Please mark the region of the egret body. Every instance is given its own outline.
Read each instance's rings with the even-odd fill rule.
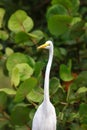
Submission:
[[[34,116],[32,126],[32,130],[56,130],[56,114],[55,109],[51,102],[50,103],[49,92],[49,79],[51,66],[53,57],[53,45],[52,41],[47,41],[46,43],[38,47],[38,49],[44,48],[49,50],[49,57],[47,65],[45,74],[44,87],[44,99],[42,103],[38,108]]]

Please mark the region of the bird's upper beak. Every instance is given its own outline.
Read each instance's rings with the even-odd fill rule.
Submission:
[[[44,43],[44,44],[39,46],[39,47],[36,48],[38,49],[42,49],[48,46],[48,43]]]

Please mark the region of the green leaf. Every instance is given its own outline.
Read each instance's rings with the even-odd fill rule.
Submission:
[[[54,5],[49,8],[48,9],[46,16],[47,16],[47,19],[55,15],[67,15],[68,13],[66,9],[66,7],[65,9],[62,5],[58,4],[55,4],[57,5]]]
[[[65,1],[59,0],[52,0],[52,4],[54,5],[55,4],[60,4],[67,8],[71,8],[72,6],[72,2],[69,0],[63,0]]]
[[[43,67],[43,63],[41,62],[36,62],[35,66],[34,75],[36,77],[38,77],[40,74]]]
[[[86,87],[82,87],[78,89],[77,92],[78,94],[87,92],[87,88]]]
[[[12,83],[14,86],[18,86],[21,80],[22,81],[23,81],[29,78],[30,78],[30,77],[33,73],[33,68],[32,68],[26,63],[23,63],[19,64],[15,65],[15,66],[12,70],[12,74],[11,79]]]
[[[17,93],[15,99],[16,102],[21,102],[23,99],[24,101],[24,99],[28,94],[29,93],[33,90],[31,89],[35,89],[34,88],[37,84],[37,80],[34,78],[30,78],[26,80],[19,86],[19,87],[17,91]]]
[[[0,39],[4,41],[7,40],[9,36],[7,32],[2,30],[0,30]]]
[[[72,19],[71,26],[72,26],[77,23],[81,21],[82,19],[79,17],[75,17]]]
[[[4,8],[0,8],[0,28],[2,28],[3,18],[5,14],[5,9]],[[1,37],[0,36],[0,38],[1,38]]]
[[[16,105],[12,111],[11,114],[11,120],[14,125],[18,125],[22,126],[26,124],[29,120],[29,108],[25,106],[22,105],[18,106],[20,105]]]
[[[29,35],[32,39],[36,41],[37,44],[43,37],[44,39],[44,33],[40,30],[36,30],[30,33],[29,34]]]
[[[59,74],[60,72],[60,78],[64,81],[69,81],[73,80],[73,75],[72,77],[71,69],[67,66],[63,64],[61,64]]]
[[[15,87],[19,85],[20,81],[20,77],[19,70],[17,67],[14,67],[12,70],[11,80],[11,84],[15,86]]]
[[[2,88],[1,87],[0,92],[3,92],[7,94],[8,95],[15,95],[16,93],[16,91],[12,89],[8,88]]]
[[[48,19],[48,28],[50,32],[51,33],[56,36],[58,36],[68,31],[69,27],[70,22],[71,24],[72,18],[73,17],[66,15],[54,15]]]
[[[32,68],[26,63],[20,63],[22,64],[17,64],[15,67],[19,69],[20,79],[22,81],[26,80],[26,79],[30,78],[30,77],[33,73],[33,68]]]
[[[30,101],[37,102],[37,103],[42,101],[43,99],[43,93],[41,93],[41,87],[40,89],[39,87],[34,89],[27,95],[27,99]]]
[[[22,31],[17,33],[16,33],[15,37],[15,41],[16,43],[20,43],[24,44],[24,43],[29,41],[30,39],[29,35],[27,35],[29,34]]]
[[[64,0],[52,0],[52,4],[55,5],[56,4],[60,4],[66,8],[69,13],[74,14],[78,11],[80,3],[80,1],[78,0],[71,0],[73,1],[67,0],[62,1]]]
[[[12,69],[13,69],[15,65],[22,63],[26,63],[30,65],[32,67],[34,67],[35,62],[34,61],[31,57],[21,53],[14,53],[10,55],[7,60],[6,65],[7,68],[10,74],[12,73]]]
[[[6,47],[5,52],[6,56],[11,56],[9,55],[13,54],[14,51],[10,48],[8,47]]]
[[[32,18],[31,20],[31,16],[30,18],[25,11],[21,10],[17,10],[14,14],[12,14],[8,22],[8,28],[12,31],[16,33],[22,31],[27,32],[31,30],[33,28],[34,24]]]

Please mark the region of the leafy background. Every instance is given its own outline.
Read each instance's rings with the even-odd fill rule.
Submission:
[[[54,58],[51,71],[50,82],[50,97],[51,101],[56,108],[57,118],[57,130],[87,130],[87,14],[87,2],[84,0],[50,0],[43,0],[45,1],[37,0],[34,1],[30,0],[0,0],[0,130],[31,130],[33,117],[36,110],[41,103],[43,99],[43,87],[45,67],[46,67],[48,56],[48,52],[44,50],[42,51],[37,51],[37,46],[43,43],[47,40],[52,40],[54,44]]]

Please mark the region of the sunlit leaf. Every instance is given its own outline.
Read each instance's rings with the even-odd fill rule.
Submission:
[[[83,87],[79,88],[77,92],[78,94],[87,92],[87,87]]]
[[[21,53],[14,53],[10,55],[7,60],[6,65],[9,72],[12,73],[12,69],[13,69],[15,65],[22,63],[26,63],[30,65],[32,67],[34,67],[35,62],[34,61],[31,57]]]
[[[2,30],[0,30],[0,39],[5,41],[6,40],[8,39],[9,35],[6,31]]]
[[[12,14],[8,22],[8,28],[12,31],[16,33],[22,31],[28,32],[29,31],[32,29],[34,24],[32,18],[31,20],[31,16],[30,18],[25,11],[21,10],[17,10],[14,14]]]
[[[73,25],[81,21],[81,18],[79,17],[74,17],[72,20],[71,25]]]
[[[30,35],[32,39],[33,37],[33,41],[34,39],[37,43],[38,42],[44,37],[44,33],[40,30],[36,30],[34,31],[30,33],[29,32],[29,37]]]
[[[32,68],[26,63],[23,63],[19,64],[15,65],[15,66],[12,70],[12,72],[11,81],[14,86],[18,86],[21,80],[22,81],[23,81],[29,78],[33,73],[33,68]]]
[[[9,56],[14,52],[11,48],[7,47],[5,50],[6,56]]]
[[[17,92],[13,89],[7,88],[2,88],[1,87],[0,92],[3,92],[9,95],[15,95],[16,93]]]
[[[11,80],[11,84],[15,86],[15,87],[19,85],[20,81],[20,77],[19,70],[17,67],[14,67],[12,71]]]
[[[38,90],[33,90],[27,95],[27,99],[30,101],[37,102],[41,102],[43,99],[43,95],[44,94],[40,93],[40,90],[36,91]],[[36,89],[37,89],[37,88],[36,87]]]

